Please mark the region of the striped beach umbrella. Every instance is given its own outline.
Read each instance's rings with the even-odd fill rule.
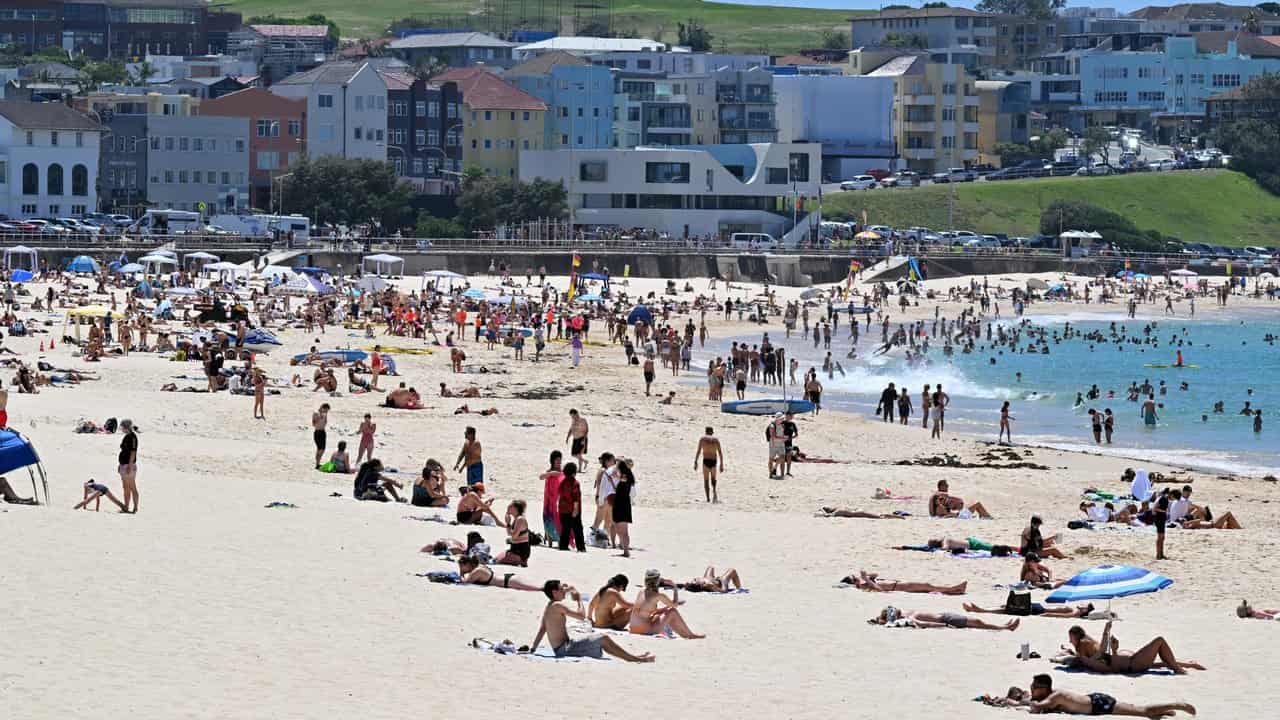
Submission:
[[[1130,566],[1109,564],[1099,566],[1077,574],[1049,596],[1045,601],[1051,603],[1065,603],[1094,600],[1106,600],[1133,595],[1156,592],[1168,587],[1174,583],[1171,579],[1142,568]]]

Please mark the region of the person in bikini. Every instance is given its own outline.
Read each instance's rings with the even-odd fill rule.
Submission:
[[[1039,603],[1031,603],[1029,615],[1055,618],[1077,618],[1086,617],[1094,611],[1094,606],[1090,604],[1073,608],[1065,606],[1058,606],[1048,607]],[[1029,613],[1011,612],[1006,605],[989,609],[980,607],[972,603],[964,603],[963,606],[966,612],[978,613],[1014,615],[1025,615]]]
[[[612,577],[604,587],[591,599],[587,614],[593,627],[626,631],[628,628],[630,616],[633,604],[625,600],[624,594],[630,581],[625,575],[619,574]]]
[[[1252,607],[1246,600],[1242,600],[1236,611],[1238,617],[1242,619],[1251,619],[1274,620],[1280,617],[1280,610],[1259,610]]]
[[[861,519],[907,519],[904,516],[891,514],[880,514],[872,513],[840,507],[823,506],[820,510],[819,517],[831,517]]]
[[[1167,669],[1178,675],[1187,674],[1188,669],[1205,670],[1204,666],[1194,661],[1178,661],[1164,637],[1157,637],[1135,652],[1124,652],[1119,650],[1119,642],[1111,636],[1112,620],[1105,625],[1101,640],[1097,641],[1088,635],[1081,626],[1072,626],[1068,632],[1070,647],[1077,665],[1094,672],[1104,674],[1119,674],[1144,673],[1153,669]]]
[[[698,467],[699,459],[701,460],[704,490],[708,502],[718,503],[717,477],[724,469],[723,451],[719,439],[715,437],[713,427],[707,426],[703,437],[699,439],[694,461],[695,469]]]
[[[1087,695],[1065,691],[1053,691],[1051,675],[1038,673],[1033,679],[1030,689],[1031,700],[1029,706],[1030,712],[1034,714],[1055,713],[1086,715],[1113,715],[1158,718],[1170,717],[1181,711],[1195,716],[1196,707],[1187,703],[1167,703],[1141,706],[1117,701],[1114,697],[1103,693],[1091,693]]]
[[[645,575],[644,586],[633,605],[629,622],[630,633],[647,635],[673,632],[685,639],[701,639],[706,636],[692,632],[677,608],[679,589],[673,590],[673,595],[670,599],[660,591],[661,575],[656,569],[649,569]]]
[[[589,657],[599,659],[606,653],[628,662],[655,662],[655,657],[650,653],[635,655],[625,650],[611,638],[602,634],[593,634],[577,639],[571,638],[567,631],[566,618],[581,620],[587,619],[580,593],[574,588],[553,579],[547,581],[541,589],[549,601],[543,613],[540,625],[534,640],[529,647],[528,653],[535,653],[545,635],[555,657]],[[567,607],[562,601],[568,596],[576,602],[576,608]]]
[[[500,578],[493,569],[480,563],[477,559],[469,555],[461,555],[458,560],[458,566],[461,577],[460,583],[487,586],[493,586],[521,591],[538,592],[541,588],[524,582],[515,577],[515,573],[504,573]]]
[[[691,592],[727,593],[733,590],[742,590],[742,584],[737,569],[729,568],[719,574],[714,567],[708,567],[702,576],[694,578],[686,583],[672,583],[663,580],[662,586],[685,590]]]
[[[967,581],[951,586],[944,586],[928,583],[881,579],[878,574],[860,571],[856,574],[850,574],[841,579],[840,583],[851,586],[864,591],[873,592],[936,593],[950,595],[960,595],[965,594],[967,587]]]
[[[971,618],[961,614],[903,611],[891,606],[883,609],[877,617],[867,620],[870,625],[889,625],[901,620],[906,621],[912,626],[922,628],[953,628],[957,629],[1016,630],[1020,623],[1017,618],[1003,625],[991,624],[976,618]]]
[[[505,527],[504,523],[496,516],[491,507],[493,499],[483,500],[480,495],[484,489],[483,484],[478,483],[473,486],[463,486],[459,488],[461,496],[456,512],[456,523],[462,525],[480,525],[485,514],[489,515],[498,527]]]

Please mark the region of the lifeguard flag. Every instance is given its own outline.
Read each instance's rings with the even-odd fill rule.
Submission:
[[[572,267],[577,268],[581,266],[581,260],[580,256],[575,252],[572,257]]]

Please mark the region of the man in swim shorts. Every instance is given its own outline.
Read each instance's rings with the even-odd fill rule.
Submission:
[[[653,662],[656,658],[650,653],[634,655],[626,651],[611,638],[601,634],[592,634],[575,640],[569,636],[566,625],[566,618],[571,617],[577,620],[586,620],[586,612],[583,606],[581,594],[574,588],[552,578],[544,584],[543,591],[549,601],[543,613],[540,626],[528,652],[535,652],[545,635],[556,657],[588,657],[600,659],[606,653],[628,662]],[[576,609],[562,603],[567,596],[571,596],[576,603]]]
[[[1195,716],[1197,708],[1187,703],[1167,703],[1142,706],[1118,701],[1113,697],[1104,693],[1091,693],[1087,695],[1066,691],[1053,691],[1052,678],[1049,674],[1038,674],[1032,679],[1030,708],[1032,713],[1058,713],[1101,716],[1106,715],[1118,715],[1154,718],[1169,717],[1179,710]]]
[[[455,472],[465,467],[468,485],[474,485],[483,481],[483,473],[482,450],[481,445],[477,438],[475,427],[467,426],[464,431],[464,443],[454,467]]]
[[[695,455],[694,465],[696,470],[700,457],[702,464],[702,472],[704,483],[704,491],[708,502],[718,502],[718,491],[716,487],[718,474],[724,471],[723,451],[719,439],[714,437],[714,429],[708,425],[705,429],[705,434],[699,441]]]
[[[315,454],[315,468],[319,469],[321,464],[327,441],[327,426],[328,414],[330,407],[329,403],[324,403],[319,408],[312,416],[313,434],[313,440],[316,447]]]
[[[565,441],[571,444],[570,454],[577,460],[580,470],[585,469],[586,465],[585,457],[588,450],[588,436],[589,428],[586,421],[576,409],[570,409],[569,414],[571,420]]]

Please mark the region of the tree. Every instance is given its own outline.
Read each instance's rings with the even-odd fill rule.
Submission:
[[[137,86],[141,86],[146,85],[148,81],[155,73],[154,68],[149,61],[144,60],[134,65],[135,66],[129,72],[128,82],[132,85]]]
[[[848,37],[845,33],[827,30],[823,32],[822,41],[822,48],[832,50],[845,50],[849,48],[850,43]]]
[[[1270,15],[1280,15],[1280,2],[1264,2],[1256,5],[1255,7],[1259,10]]]
[[[316,221],[354,225],[368,223],[379,225],[385,233],[409,226],[415,220],[410,203],[412,192],[411,186],[398,177],[393,166],[389,163],[365,159],[348,159],[337,157],[323,157],[317,160],[304,160],[292,170],[291,175],[280,182],[282,206],[286,211],[315,217]]]
[[[435,217],[424,211],[418,215],[416,227],[416,237],[427,238],[457,238],[466,237],[466,230],[460,223],[453,219]]]
[[[1054,158],[1057,150],[1066,146],[1069,139],[1064,129],[1053,129],[1031,140],[1028,144],[1029,151],[1037,157]]]
[[[922,9],[948,8],[949,7],[948,3],[944,2],[927,2],[922,5]]]
[[[694,18],[689,18],[686,23],[678,23],[678,44],[687,47],[696,52],[707,52],[711,50],[712,46],[713,35],[703,24],[701,20]]]
[[[106,83],[123,84],[129,79],[129,74],[122,62],[108,60],[107,61],[86,63],[81,70],[82,74],[81,93],[93,90]]]
[[[1256,34],[1261,34],[1260,17],[1256,9],[1251,9],[1244,16],[1242,24],[1245,32]]]
[[[1163,249],[1164,239],[1159,232],[1152,230],[1144,231],[1139,229],[1127,218],[1115,212],[1083,201],[1065,200],[1055,200],[1040,214],[1040,234],[1058,236],[1062,231],[1075,230],[1100,233],[1105,242],[1111,242],[1124,249],[1148,251],[1158,251]]]
[[[1082,149],[1086,163],[1090,163],[1095,155],[1101,155],[1105,164],[1109,164],[1109,148],[1111,140],[1109,132],[1103,128],[1095,126],[1087,129],[1081,141]]]
[[[422,57],[410,68],[410,74],[417,80],[421,80],[425,83],[429,83],[434,77],[448,70],[448,66],[437,58],[433,57]]]
[[[566,217],[568,212],[567,193],[563,183],[537,179],[527,182],[509,178],[501,178],[485,175],[476,168],[468,168],[463,174],[461,193],[458,198],[459,219],[470,230],[486,230],[502,224],[511,224],[549,218],[558,219]]]
[[[1009,167],[1018,165],[1024,161],[1035,157],[1032,150],[1026,145],[1015,143],[997,143],[993,149],[995,154],[1000,157],[1001,167]]]
[[[981,0],[974,8],[979,11],[1008,15],[1031,17],[1039,19],[1052,17],[1061,9],[1067,5],[1066,0]]]
[[[1224,125],[1215,131],[1215,144],[1225,152],[1231,155],[1231,168],[1239,171],[1252,178],[1271,194],[1280,195],[1280,125],[1274,120],[1247,118]]]
[[[910,48],[915,49],[926,49],[928,42],[926,35],[918,33],[906,33],[888,32],[881,39],[881,44],[887,47],[906,49]]]

